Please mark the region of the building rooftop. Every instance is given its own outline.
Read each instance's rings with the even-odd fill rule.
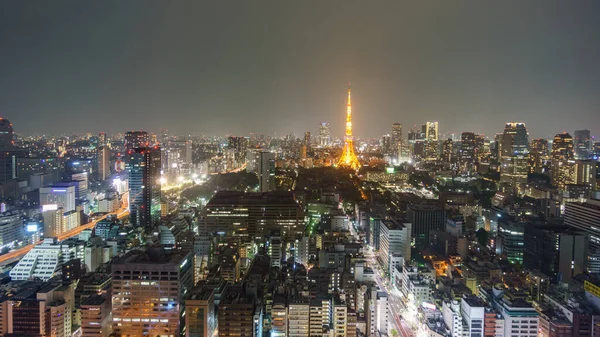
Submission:
[[[103,296],[97,294],[93,294],[82,301],[81,305],[84,306],[96,306],[100,305],[106,301],[106,298]]]
[[[196,287],[192,288],[187,298],[189,300],[201,300],[205,301],[209,299],[214,293],[214,289],[206,286],[201,286],[203,287]]]

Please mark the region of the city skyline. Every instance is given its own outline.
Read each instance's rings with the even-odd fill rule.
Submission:
[[[330,2],[325,3],[213,4],[180,4],[150,3],[141,8],[134,2],[77,3],[59,2],[42,12],[34,3],[7,3],[2,5],[0,42],[5,46],[0,62],[7,72],[0,80],[0,112],[18,126],[17,134],[63,134],[75,129],[83,132],[121,132],[129,129],[170,130],[175,134],[279,134],[315,132],[320,122],[329,122],[335,138],[344,136],[345,82],[353,82],[356,127],[354,133],[357,138],[377,137],[390,132],[392,122],[401,122],[407,130],[428,120],[438,120],[442,132],[474,131],[488,136],[502,131],[503,124],[511,120],[527,123],[531,138],[551,138],[556,133],[586,128],[594,131],[600,129],[597,113],[600,68],[595,61],[599,52],[595,43],[597,3],[579,3],[576,7],[560,2],[544,2],[480,4],[473,2],[431,5],[395,3],[385,6]]]

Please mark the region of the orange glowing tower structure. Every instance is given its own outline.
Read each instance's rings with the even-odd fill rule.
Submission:
[[[347,112],[346,121],[346,127],[343,151],[337,166],[345,167],[349,167],[357,171],[360,167],[360,164],[354,150],[352,128],[352,115],[351,94],[351,90],[349,85],[348,92]]]

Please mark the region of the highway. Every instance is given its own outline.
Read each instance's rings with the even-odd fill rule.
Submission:
[[[0,265],[7,263],[13,262],[13,260],[19,259],[30,251],[33,247],[41,242],[40,242],[23,247],[0,256]],[[61,241],[70,238],[79,234],[84,230],[93,228],[96,224],[98,222],[106,218],[109,215],[105,215],[95,220],[80,226],[63,234],[58,237],[58,240]],[[128,216],[129,212],[128,208],[121,208],[111,215],[117,214],[118,219],[122,219]]]

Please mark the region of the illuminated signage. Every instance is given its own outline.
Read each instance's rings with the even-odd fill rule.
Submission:
[[[37,224],[28,224],[26,227],[26,231],[29,232],[37,232],[38,228]]]
[[[58,205],[56,204],[46,204],[42,206],[42,212],[54,210],[56,210],[58,209]]]

